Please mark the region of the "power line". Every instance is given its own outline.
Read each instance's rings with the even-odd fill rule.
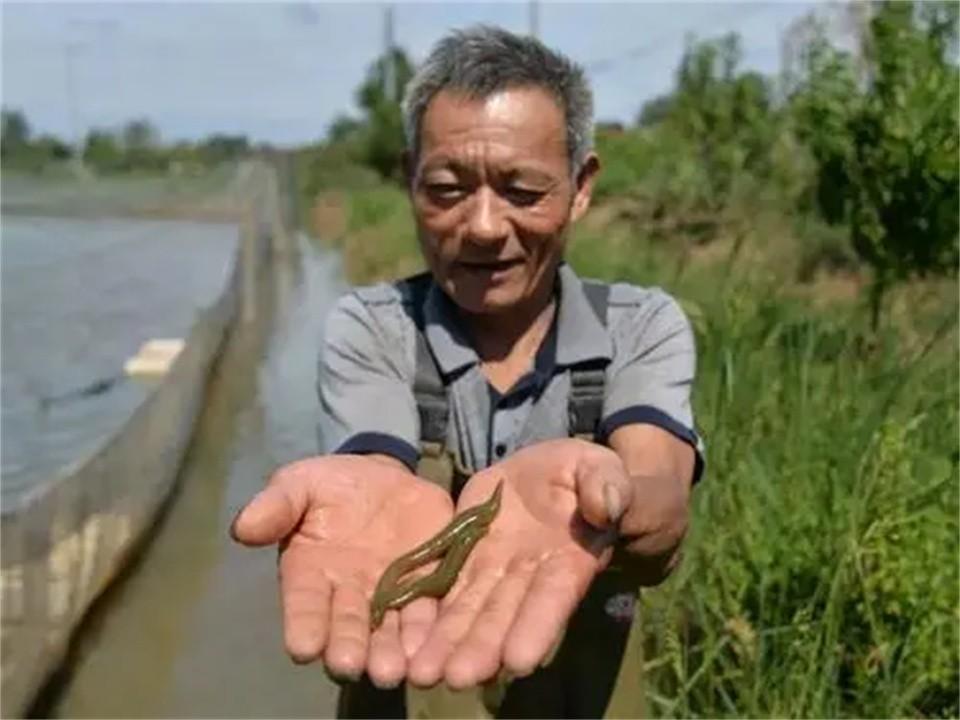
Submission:
[[[661,48],[666,44],[676,40],[676,36],[672,34],[660,37],[657,41],[636,46],[616,55],[599,60],[589,62],[584,64],[585,70],[592,74],[605,72],[621,62],[640,59]],[[738,19],[742,20],[749,19],[769,10],[776,5],[768,5],[747,14],[740,14],[738,9]],[[715,15],[710,19],[716,21],[722,18]],[[724,11],[720,16],[726,15]]]

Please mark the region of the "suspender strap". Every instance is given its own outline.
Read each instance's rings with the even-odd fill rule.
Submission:
[[[412,312],[417,331],[416,336],[415,374],[413,390],[420,418],[420,443],[438,443],[441,448],[446,445],[449,409],[446,389],[437,364],[425,335],[424,305],[429,291],[431,279],[428,273],[415,276],[407,281],[411,296]]]
[[[606,361],[575,365],[570,371],[571,388],[568,403],[569,434],[573,436],[594,436],[602,417],[605,395]],[[584,281],[583,288],[586,298],[600,322],[606,327],[610,287],[604,283]]]
[[[577,366],[571,369],[570,377],[571,381],[571,387],[568,403],[569,431],[571,435],[585,435],[594,436],[602,418],[606,373],[604,367]]]
[[[447,437],[448,405],[446,390],[424,334],[418,330],[416,341],[416,370],[414,384],[414,393],[420,418],[421,432],[421,442],[430,442],[445,445]]]

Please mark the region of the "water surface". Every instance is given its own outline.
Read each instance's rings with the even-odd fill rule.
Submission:
[[[149,384],[123,377],[123,364],[147,339],[185,337],[200,310],[214,302],[227,282],[239,231],[231,224],[119,219],[91,220],[4,215],[0,221],[0,313],[2,317],[2,403],[2,502],[6,508],[32,488],[55,477],[67,465],[82,460],[124,423],[149,390]],[[101,382],[101,392],[83,394]]]

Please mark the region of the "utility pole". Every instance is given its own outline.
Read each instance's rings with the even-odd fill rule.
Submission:
[[[394,8],[392,3],[385,6],[384,25],[384,58],[385,66],[383,75],[384,95],[388,102],[396,102],[396,73],[394,53]]]
[[[529,34],[535,38],[539,38],[539,4],[538,0],[529,0],[528,9]]]

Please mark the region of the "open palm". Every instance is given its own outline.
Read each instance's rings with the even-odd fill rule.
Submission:
[[[399,612],[390,612],[372,637],[369,619],[370,599],[380,574],[391,561],[433,535],[450,520],[454,508],[447,492],[390,464],[359,456],[331,456],[308,459],[279,469],[266,489],[251,501],[234,522],[233,533],[237,540],[249,545],[282,544],[279,565],[286,648],[294,659],[303,663],[322,657],[327,669],[336,676],[357,678],[365,669],[376,683],[390,686],[402,680],[406,672],[405,647],[418,647],[436,615],[436,600],[421,598]]]
[[[478,543],[449,594],[442,600],[439,615],[427,639],[410,661],[408,676],[416,685],[431,686],[442,679],[455,688],[469,687],[494,677],[502,667],[519,676],[529,674],[543,661],[561,637],[565,625],[594,578],[610,561],[614,533],[607,518],[586,520],[583,510],[585,493],[596,497],[595,506],[603,505],[603,483],[612,482],[627,486],[621,462],[610,452],[597,453],[566,441],[524,450],[504,462],[475,475],[465,487],[458,504],[461,509],[485,501],[501,477],[505,482],[500,512],[486,537]]]

